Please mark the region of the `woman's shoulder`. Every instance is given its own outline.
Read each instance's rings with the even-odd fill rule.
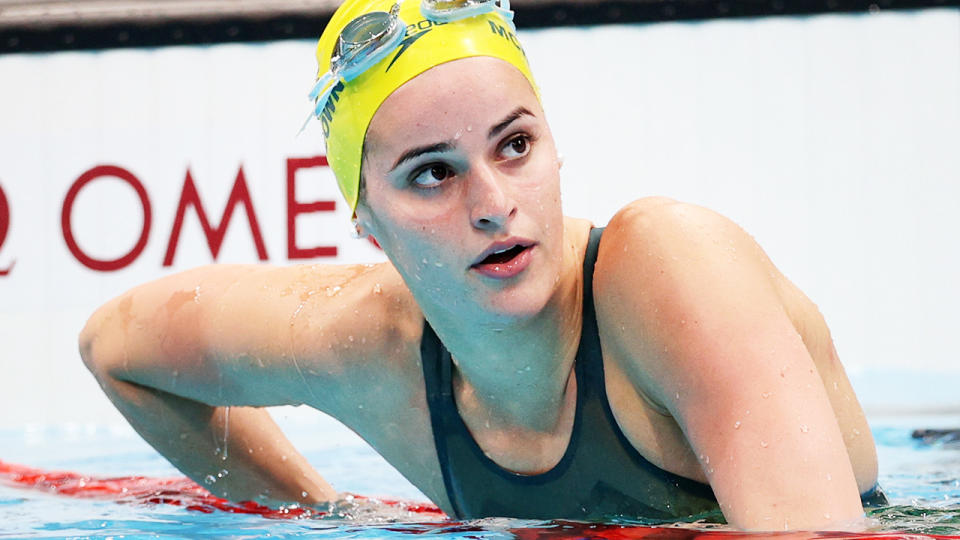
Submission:
[[[423,326],[423,315],[412,294],[395,268],[388,263],[337,266],[323,265],[304,266],[295,271],[301,275],[296,281],[309,284],[299,295],[307,297],[304,307],[306,319],[314,317],[325,322],[327,342],[332,335],[347,356],[374,358],[399,358],[398,352],[419,343]]]
[[[636,270],[648,270],[675,283],[686,278],[703,278],[700,272],[713,273],[706,267],[734,262],[763,268],[767,275],[775,270],[764,252],[752,237],[732,220],[709,208],[664,197],[648,197],[631,202],[616,213],[607,226],[600,246],[598,266],[601,276],[612,270],[631,270],[623,276],[637,277]]]

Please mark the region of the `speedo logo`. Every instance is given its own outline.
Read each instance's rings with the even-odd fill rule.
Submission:
[[[444,22],[436,22],[428,19],[424,19],[413,24],[407,25],[405,29],[405,38],[401,41],[397,52],[385,70],[385,72],[389,70],[399,58],[412,44],[425,35],[436,26],[448,24]]]
[[[344,83],[341,78],[333,88],[327,101],[323,109],[320,114],[320,120],[325,138],[329,138],[330,128],[330,122],[332,121],[332,117],[336,110],[336,106],[341,93],[345,87]]]

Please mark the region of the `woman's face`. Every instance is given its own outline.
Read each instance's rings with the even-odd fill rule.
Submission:
[[[559,162],[554,142],[537,97],[522,74],[510,64],[494,58],[475,57],[438,65],[408,82],[387,98],[374,116],[367,131],[363,168],[365,185],[364,200],[356,212],[361,226],[374,235],[421,303],[425,302],[461,315],[467,310],[482,310],[505,322],[531,316],[543,309],[559,281],[563,225],[559,189]]]

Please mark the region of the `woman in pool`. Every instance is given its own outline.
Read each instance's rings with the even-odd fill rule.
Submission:
[[[218,477],[209,489],[230,499],[315,504],[336,500],[337,494],[287,441],[262,406],[304,403],[332,415],[357,432],[418,488],[450,515],[464,517],[594,518],[613,515],[670,520],[721,508],[729,523],[750,530],[834,528],[862,517],[861,498],[876,484],[877,462],[871,434],[817,308],[775,268],[752,238],[730,221],[710,210],[657,197],[626,204],[603,230],[561,214],[558,154],[508,10],[490,4],[351,0],[336,13],[317,47],[322,76],[314,93],[332,167],[355,216],[359,234],[375,236],[391,263],[357,266],[211,266],[174,275],[132,290],[96,311],[81,335],[81,355],[110,398],[144,438],[194,480]]]

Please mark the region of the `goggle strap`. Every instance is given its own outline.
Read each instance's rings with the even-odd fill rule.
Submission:
[[[309,94],[309,99],[312,101],[316,100],[321,91],[325,86],[329,84],[330,80],[333,76],[332,72],[328,72],[318,79]]]
[[[327,85],[317,99],[314,111],[314,115],[318,120],[325,107],[335,85],[336,79],[334,79]]]

